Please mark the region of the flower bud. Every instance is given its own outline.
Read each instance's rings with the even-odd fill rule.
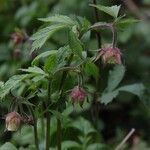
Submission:
[[[116,48],[110,47],[106,48],[102,48],[100,51],[100,57],[102,57],[102,60],[104,64],[122,64],[121,57],[122,54],[121,53],[119,48],[115,47]]]
[[[77,86],[73,88],[71,93],[71,97],[74,103],[75,102],[83,103],[85,99],[87,96],[87,92],[82,88],[78,86]]]
[[[27,35],[24,31],[18,30],[20,31],[17,31],[11,34],[11,38],[16,45],[17,45],[23,42],[27,39]]]
[[[9,131],[17,131],[19,128],[21,124],[21,116],[16,112],[10,112],[12,113],[8,113],[6,116],[5,121],[6,125],[6,129]]]

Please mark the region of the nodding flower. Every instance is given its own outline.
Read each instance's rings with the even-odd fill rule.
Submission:
[[[17,131],[19,128],[21,124],[22,119],[20,115],[18,114],[20,113],[18,113],[14,111],[15,112],[11,112],[7,114],[5,119],[6,129],[9,131]]]
[[[86,90],[81,87],[77,86],[73,88],[71,94],[70,93],[71,97],[71,98],[74,103],[77,102],[78,104],[78,101],[81,105],[87,97],[87,93]]]
[[[106,48],[104,48],[100,49],[100,53],[99,56],[101,57],[104,64],[122,64],[122,62],[121,58],[122,54],[119,48],[115,47],[116,48],[110,47]]]

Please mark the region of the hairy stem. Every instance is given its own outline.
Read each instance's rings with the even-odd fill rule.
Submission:
[[[115,25],[112,23],[104,23],[98,22],[96,23],[90,27],[91,30],[96,29],[103,28],[110,29],[112,33],[112,44],[113,48],[116,47],[117,43],[117,31]]]
[[[117,31],[115,27],[113,26],[115,25],[111,25],[112,37],[112,44],[113,48],[115,48],[117,44]]]
[[[51,115],[49,111],[47,111],[46,114],[46,150],[49,150],[50,146],[50,115]],[[51,88],[51,83],[52,82],[48,81],[48,85],[47,92],[48,90],[47,99],[46,106],[49,106],[50,102],[50,98]]]

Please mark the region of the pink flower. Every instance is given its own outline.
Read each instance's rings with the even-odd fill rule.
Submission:
[[[73,88],[71,93],[71,97],[74,103],[75,102],[78,102],[81,103],[79,102],[83,103],[87,96],[87,92],[81,87],[77,86]]]
[[[102,57],[102,60],[104,64],[122,64],[121,57],[122,54],[121,53],[119,48],[115,47],[116,48],[110,47],[106,48],[102,48],[100,51],[100,55],[98,56]]]
[[[6,129],[9,131],[17,131],[19,128],[21,124],[21,120],[22,120],[20,115],[16,112],[11,112],[7,114],[5,120],[6,125]]]

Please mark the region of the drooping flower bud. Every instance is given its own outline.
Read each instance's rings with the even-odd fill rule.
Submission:
[[[21,116],[16,112],[11,112],[7,114],[5,120],[6,125],[6,129],[9,131],[17,131],[19,128],[21,124]]]
[[[71,93],[71,97],[74,103],[75,102],[79,102],[81,105],[87,97],[87,92],[81,87],[77,86],[73,88]]]
[[[26,40],[28,36],[27,35],[24,31],[19,30],[11,34],[11,38],[16,45],[21,43],[25,41]]]
[[[106,48],[102,48],[100,51],[100,52],[99,56],[102,57],[102,60],[104,64],[122,64],[121,57],[122,54],[121,53],[119,48],[115,47],[116,48],[110,47]]]

